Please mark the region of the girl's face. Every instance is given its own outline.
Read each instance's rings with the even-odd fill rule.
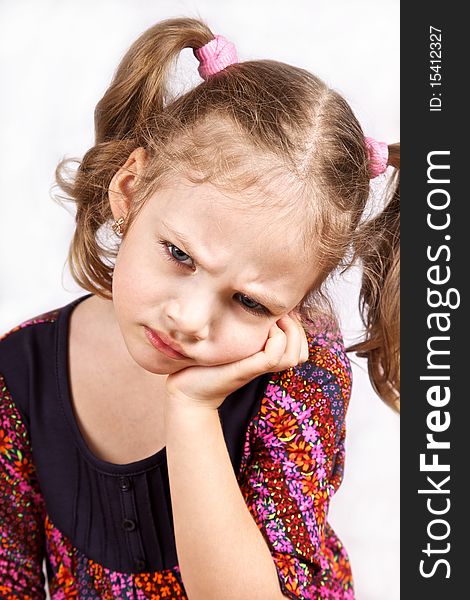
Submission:
[[[135,361],[146,370],[156,374],[169,374],[192,365],[218,365],[242,359],[263,349],[271,325],[297,306],[315,279],[311,264],[307,264],[299,235],[271,208],[255,208],[239,199],[225,195],[210,184],[194,185],[181,179],[169,189],[160,190],[149,199],[122,240],[116,261],[113,279],[113,301],[115,315],[128,350]],[[152,329],[168,343],[176,345],[185,358],[169,356],[152,345],[146,328]]]

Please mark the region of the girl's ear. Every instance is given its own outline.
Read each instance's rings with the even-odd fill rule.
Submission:
[[[125,163],[115,174],[110,183],[108,190],[108,196],[112,213],[115,220],[117,220],[121,217],[126,217],[131,203],[134,197],[134,190],[135,184],[138,178],[144,171],[147,159],[147,155],[144,148],[140,147],[132,151]]]

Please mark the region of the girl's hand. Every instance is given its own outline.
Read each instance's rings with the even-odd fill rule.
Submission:
[[[209,408],[214,410],[218,409],[228,395],[263,373],[285,370],[307,360],[309,353],[308,344],[305,332],[297,316],[290,313],[271,326],[264,349],[246,358],[225,365],[188,367],[168,376],[166,380],[167,402]]]

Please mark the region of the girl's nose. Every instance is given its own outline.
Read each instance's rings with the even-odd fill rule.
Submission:
[[[175,299],[169,302],[166,307],[166,316],[168,320],[169,329],[169,333],[173,331],[175,340],[182,341],[181,337],[195,338],[199,340],[207,338],[209,331],[209,308],[207,299],[194,297]]]

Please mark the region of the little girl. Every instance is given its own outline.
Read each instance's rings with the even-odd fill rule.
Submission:
[[[146,31],[129,49],[95,112],[96,143],[85,155],[74,177],[67,178],[63,162],[57,169],[58,184],[76,203],[76,228],[68,259],[75,281],[88,293],[66,305],[21,323],[3,335],[0,344],[0,597],[28,599],[45,598],[44,557],[51,598],[109,599],[118,598],[214,600],[354,599],[353,583],[347,551],[327,521],[329,502],[343,480],[346,414],[351,390],[351,370],[342,339],[322,288],[330,273],[361,259],[364,271],[360,302],[366,331],[364,341],[349,349],[367,357],[372,384],[384,401],[399,412],[398,279],[398,175],[394,177],[384,210],[372,218],[363,219],[372,178],[399,164],[399,148],[366,137],[346,101],[308,71],[271,60],[239,62],[233,44],[196,19],[176,18],[163,21]],[[203,82],[180,97],[170,99],[168,73],[180,50],[193,47]],[[116,246],[104,243],[102,234],[112,224]]]

